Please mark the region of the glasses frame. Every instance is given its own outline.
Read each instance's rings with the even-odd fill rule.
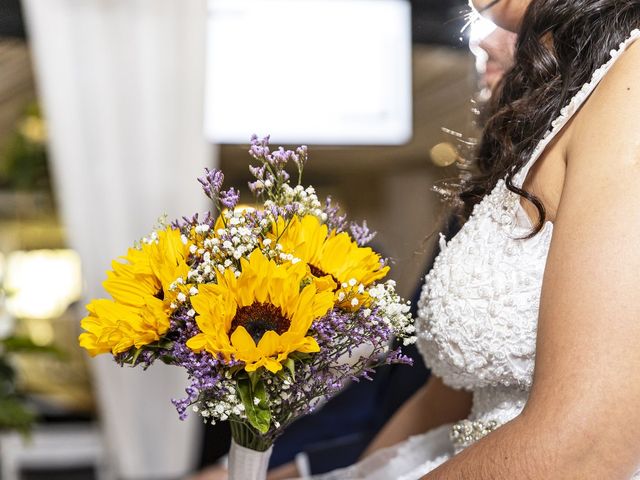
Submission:
[[[485,6],[481,9],[477,12],[479,13],[482,13],[490,9],[500,2],[500,0],[492,0],[489,4]]]

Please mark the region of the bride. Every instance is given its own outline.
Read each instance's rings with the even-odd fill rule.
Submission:
[[[499,25],[519,33],[515,67],[506,76],[493,115],[489,118],[476,158],[482,174],[461,195],[466,199],[482,194],[463,230],[445,246],[425,282],[417,323],[421,353],[436,376],[397,413],[371,445],[363,462],[316,479],[429,479],[640,479],[640,383],[633,372],[640,367],[640,82],[640,0],[472,0],[475,8]]]

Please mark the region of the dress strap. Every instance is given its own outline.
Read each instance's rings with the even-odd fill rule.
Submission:
[[[513,179],[513,184],[517,187],[521,188],[525,181],[530,170],[534,164],[554,138],[563,128],[588,98],[618,59],[621,55],[636,39],[640,38],[640,29],[634,29],[630,34],[625,41],[620,44],[618,50],[615,49],[610,52],[611,58],[603,65],[593,72],[591,80],[583,85],[582,87],[570,101],[566,106],[561,109],[560,114],[551,124],[551,128],[538,143],[529,160],[516,174]]]

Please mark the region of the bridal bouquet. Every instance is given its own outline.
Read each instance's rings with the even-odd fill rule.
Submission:
[[[366,245],[374,236],[365,225],[349,224],[330,199],[321,205],[313,188],[300,185],[308,150],[303,146],[293,151],[269,149],[269,138],[259,139],[253,136],[249,153],[257,163],[249,168],[256,180],[248,185],[256,198],[255,206],[239,206],[239,192],[233,188],[223,189],[223,173],[209,169],[200,181],[206,195],[214,202],[216,212],[163,224],[113,264],[103,285],[113,299],[97,299],[86,306],[89,314],[83,321],[79,342],[92,356],[110,352],[120,364],[150,366],[155,360],[185,368],[191,380],[184,399],[173,401],[182,419],[190,408],[209,422],[230,421],[233,440],[230,461],[230,477],[245,480],[264,478],[272,443],[292,421],[314,409],[320,401],[334,395],[349,381],[369,377],[374,367],[384,363],[410,363],[409,359],[390,347],[393,337],[412,343],[414,329],[407,304],[396,294],[394,281],[384,280],[389,270],[385,260]],[[293,166],[297,175],[297,185],[293,187],[287,169]]]

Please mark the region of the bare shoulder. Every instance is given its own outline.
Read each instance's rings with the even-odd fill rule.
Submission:
[[[577,163],[584,167],[586,163],[607,157],[607,168],[640,163],[640,81],[640,40],[636,40],[625,50],[603,79],[575,119],[568,147],[568,165]]]
[[[640,233],[640,194],[640,115],[640,43],[636,42],[618,60],[575,118],[567,151],[567,166],[544,277],[539,317],[534,382],[527,408],[531,424],[545,425],[576,462],[571,475],[560,475],[556,478],[631,478],[640,456],[640,444],[626,431],[640,432],[640,382],[629,382],[629,365],[640,365],[640,296],[638,292],[640,256],[637,246]]]

